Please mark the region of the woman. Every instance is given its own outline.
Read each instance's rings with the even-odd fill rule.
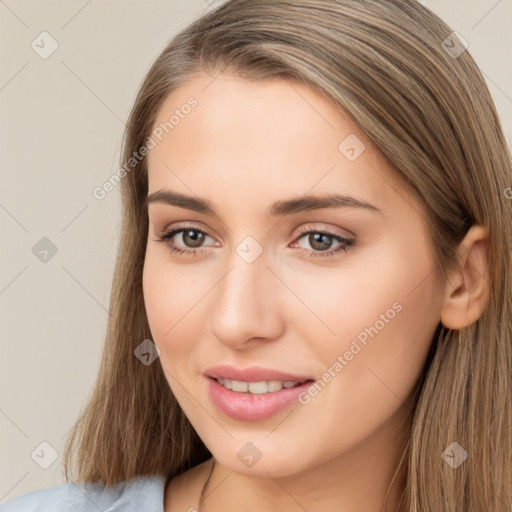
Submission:
[[[510,512],[512,505],[511,447],[512,294],[511,159],[494,106],[482,76],[463,43],[439,18],[414,0],[297,0],[293,1],[231,0],[184,29],[166,48],[149,71],[136,100],[126,130],[123,165],[118,174],[123,200],[123,225],[111,300],[111,315],[97,387],[69,439],[65,459],[68,484],[24,495],[0,506],[0,510],[70,510],[245,511],[280,510],[449,512],[454,510]]]

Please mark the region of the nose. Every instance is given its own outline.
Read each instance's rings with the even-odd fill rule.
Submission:
[[[283,325],[283,310],[281,301],[280,282],[272,271],[267,267],[268,263],[263,252],[256,260],[248,263],[233,250],[233,256],[229,261],[226,273],[216,287],[213,299],[214,305],[210,321],[211,333],[224,345],[234,350],[246,350],[253,347],[255,343],[259,343],[276,339],[282,335]]]

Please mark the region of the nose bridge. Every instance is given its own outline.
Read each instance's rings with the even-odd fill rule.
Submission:
[[[217,289],[213,314],[211,319],[213,332],[219,340],[226,344],[239,345],[252,338],[264,338],[274,336],[277,323],[278,309],[276,305],[275,283],[270,282],[276,278],[267,267],[268,262],[262,247],[253,237],[245,237],[231,252],[226,265],[227,270]]]

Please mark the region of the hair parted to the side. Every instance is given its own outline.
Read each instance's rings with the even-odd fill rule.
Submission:
[[[512,503],[512,201],[504,191],[512,185],[512,162],[496,110],[483,77],[468,51],[453,59],[440,45],[453,31],[434,14],[415,0],[231,0],[193,22],[174,38],[151,67],[139,91],[127,125],[122,156],[124,163],[145,144],[164,99],[201,70],[215,75],[225,68],[251,81],[277,76],[307,84],[349,115],[420,196],[428,212],[426,223],[441,282],[456,265],[455,250],[470,226],[477,223],[489,227],[490,298],[480,320],[461,330],[449,330],[439,325],[425,369],[419,381],[403,459],[407,467],[407,485],[402,503],[404,512],[510,512]],[[161,474],[169,479],[211,456],[174,399],[159,363],[145,366],[132,353],[145,338],[151,338],[142,293],[142,274],[149,222],[144,202],[148,191],[147,164],[145,156],[121,181],[123,212],[120,241],[110,300],[110,314],[101,366],[94,390],[67,441],[64,462],[66,479],[114,484],[140,475]],[[440,455],[454,440],[468,452],[468,459],[455,470]]]

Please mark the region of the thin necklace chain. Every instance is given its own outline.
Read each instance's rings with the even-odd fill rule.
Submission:
[[[215,460],[216,459],[212,458],[212,465],[210,471],[201,491],[198,504],[198,508],[197,512],[200,512],[204,497],[205,492],[208,484],[211,478],[215,464]]]

